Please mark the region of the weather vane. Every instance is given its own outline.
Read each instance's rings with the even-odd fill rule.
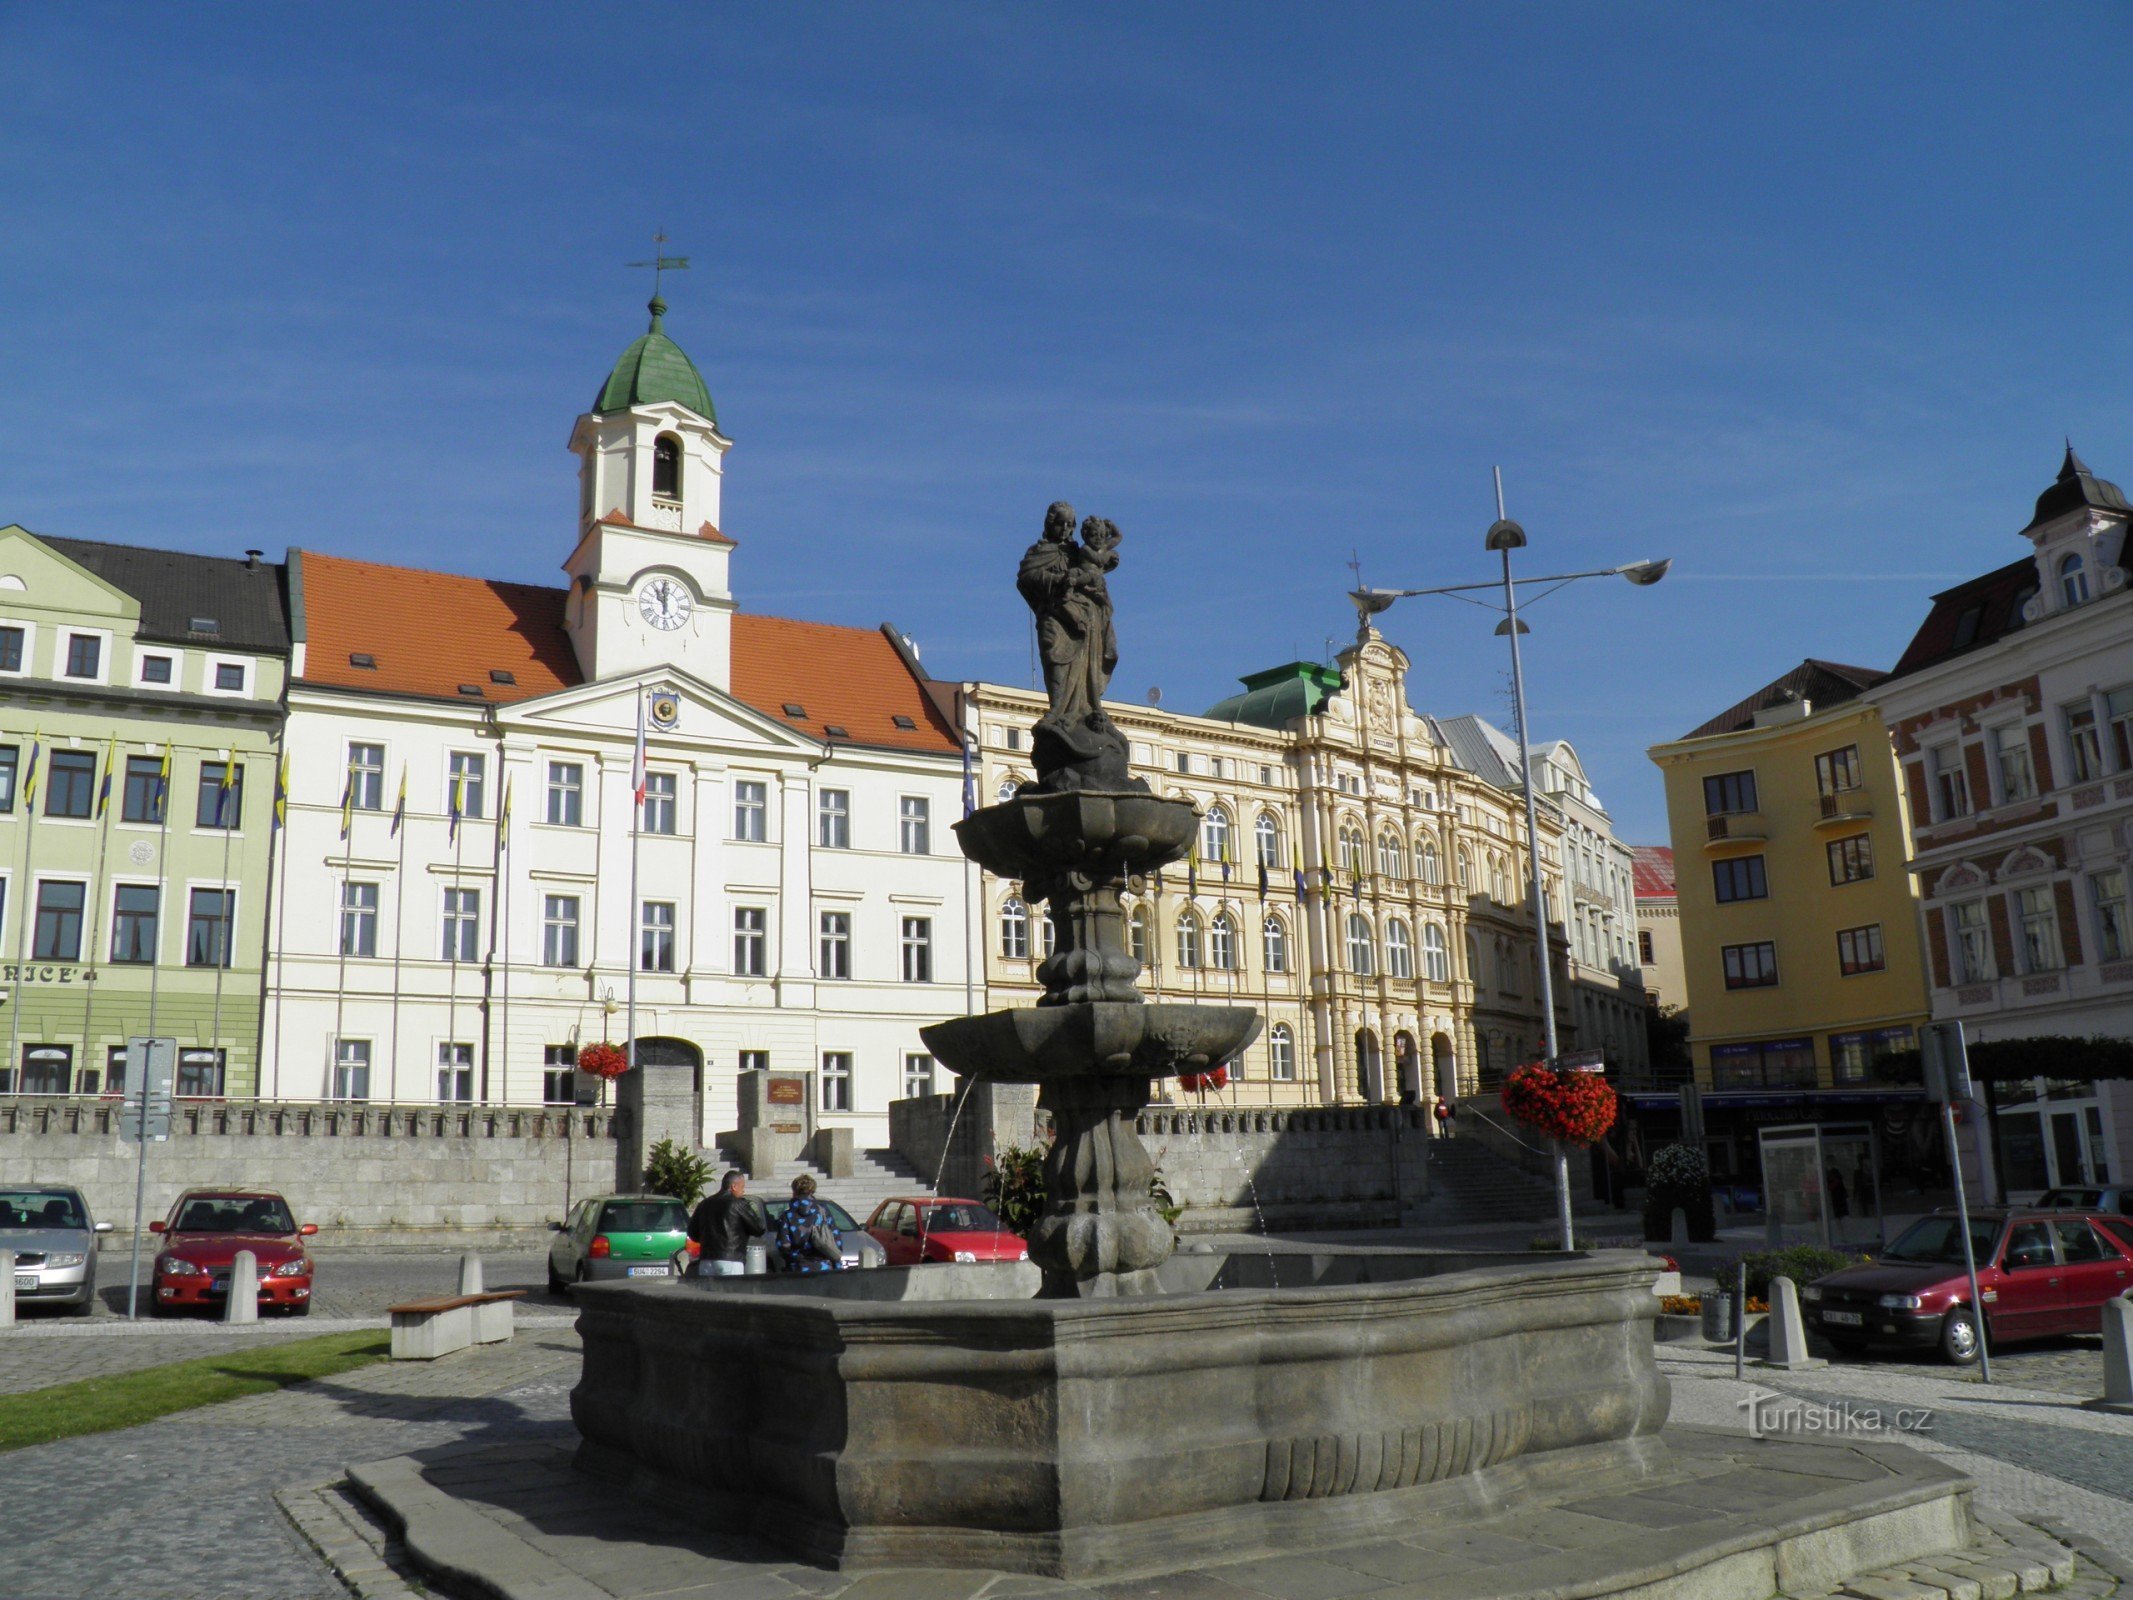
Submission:
[[[662,228],[654,234],[655,254],[653,259],[625,264],[632,269],[651,268],[655,272],[654,298],[660,298],[661,281],[664,270],[687,270],[690,265],[689,257],[681,256],[671,256],[664,253],[662,247],[669,241]]]

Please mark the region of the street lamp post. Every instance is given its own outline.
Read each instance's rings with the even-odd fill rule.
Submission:
[[[1418,589],[1360,589],[1350,595],[1365,620],[1388,609],[1398,599],[1428,595],[1472,596],[1475,592],[1500,589],[1503,620],[1495,631],[1509,636],[1515,716],[1529,860],[1529,899],[1537,936],[1539,985],[1547,1060],[1552,1066],[1561,1055],[1553,994],[1552,956],[1542,875],[1536,792],[1532,773],[1519,634],[1526,631],[1518,616],[1518,584],[1511,571],[1511,552],[1528,544],[1524,528],[1504,515],[1500,468],[1494,477],[1498,516],[1485,535],[1485,548],[1501,556],[1501,580]],[[1639,586],[1650,586],[1666,575],[1669,559],[1523,580],[1528,585],[1544,584],[1560,587],[1587,577],[1620,576]],[[1574,1249],[1573,1215],[1566,1148],[1552,1140],[1558,1220],[1562,1249]]]

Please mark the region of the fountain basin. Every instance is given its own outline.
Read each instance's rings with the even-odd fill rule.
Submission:
[[[1139,1299],[1037,1299],[1034,1266],[931,1266],[810,1277],[582,1285],[583,1377],[571,1397],[584,1466],[689,1504],[693,1512],[835,1567],[980,1566],[1067,1578],[1129,1575],[1392,1527],[1426,1510],[1486,1500],[1570,1473],[1596,1481],[1649,1463],[1669,1404],[1650,1338],[1656,1261],[1630,1252],[1556,1258],[1318,1247],[1306,1252],[1181,1253],[1160,1266],[1163,1293]]]
[[[1063,1005],[1022,1007],[942,1021],[919,1030],[934,1057],[959,1076],[981,1076],[1003,1082],[1044,1082],[1097,1076],[1146,1078],[1203,1070],[1234,1058],[1257,1037],[1262,1019],[1254,1008],[1123,1001],[1090,1001]],[[1139,1100],[1148,1096],[1143,1083]]]

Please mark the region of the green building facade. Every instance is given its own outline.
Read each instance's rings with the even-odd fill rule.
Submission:
[[[179,1040],[179,1094],[243,1097],[256,1093],[277,788],[290,636],[284,567],[257,558],[227,559],[37,535],[0,526],[0,1034],[0,1093],[100,1095],[119,1091],[125,1040],[153,1033]]]

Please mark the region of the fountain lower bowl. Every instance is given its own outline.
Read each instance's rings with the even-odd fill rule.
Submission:
[[[1650,1337],[1656,1261],[1629,1252],[1563,1258],[1324,1248],[1301,1252],[1179,1253],[1159,1269],[1165,1294],[1137,1300],[1038,1300],[1033,1266],[932,1266],[805,1277],[582,1285],[583,1375],[571,1398],[586,1469],[622,1477],[710,1518],[831,1566],[983,1566],[1066,1578],[1120,1576],[1392,1527],[1426,1509],[1482,1499],[1561,1474],[1631,1473],[1651,1455],[1669,1403]]]

